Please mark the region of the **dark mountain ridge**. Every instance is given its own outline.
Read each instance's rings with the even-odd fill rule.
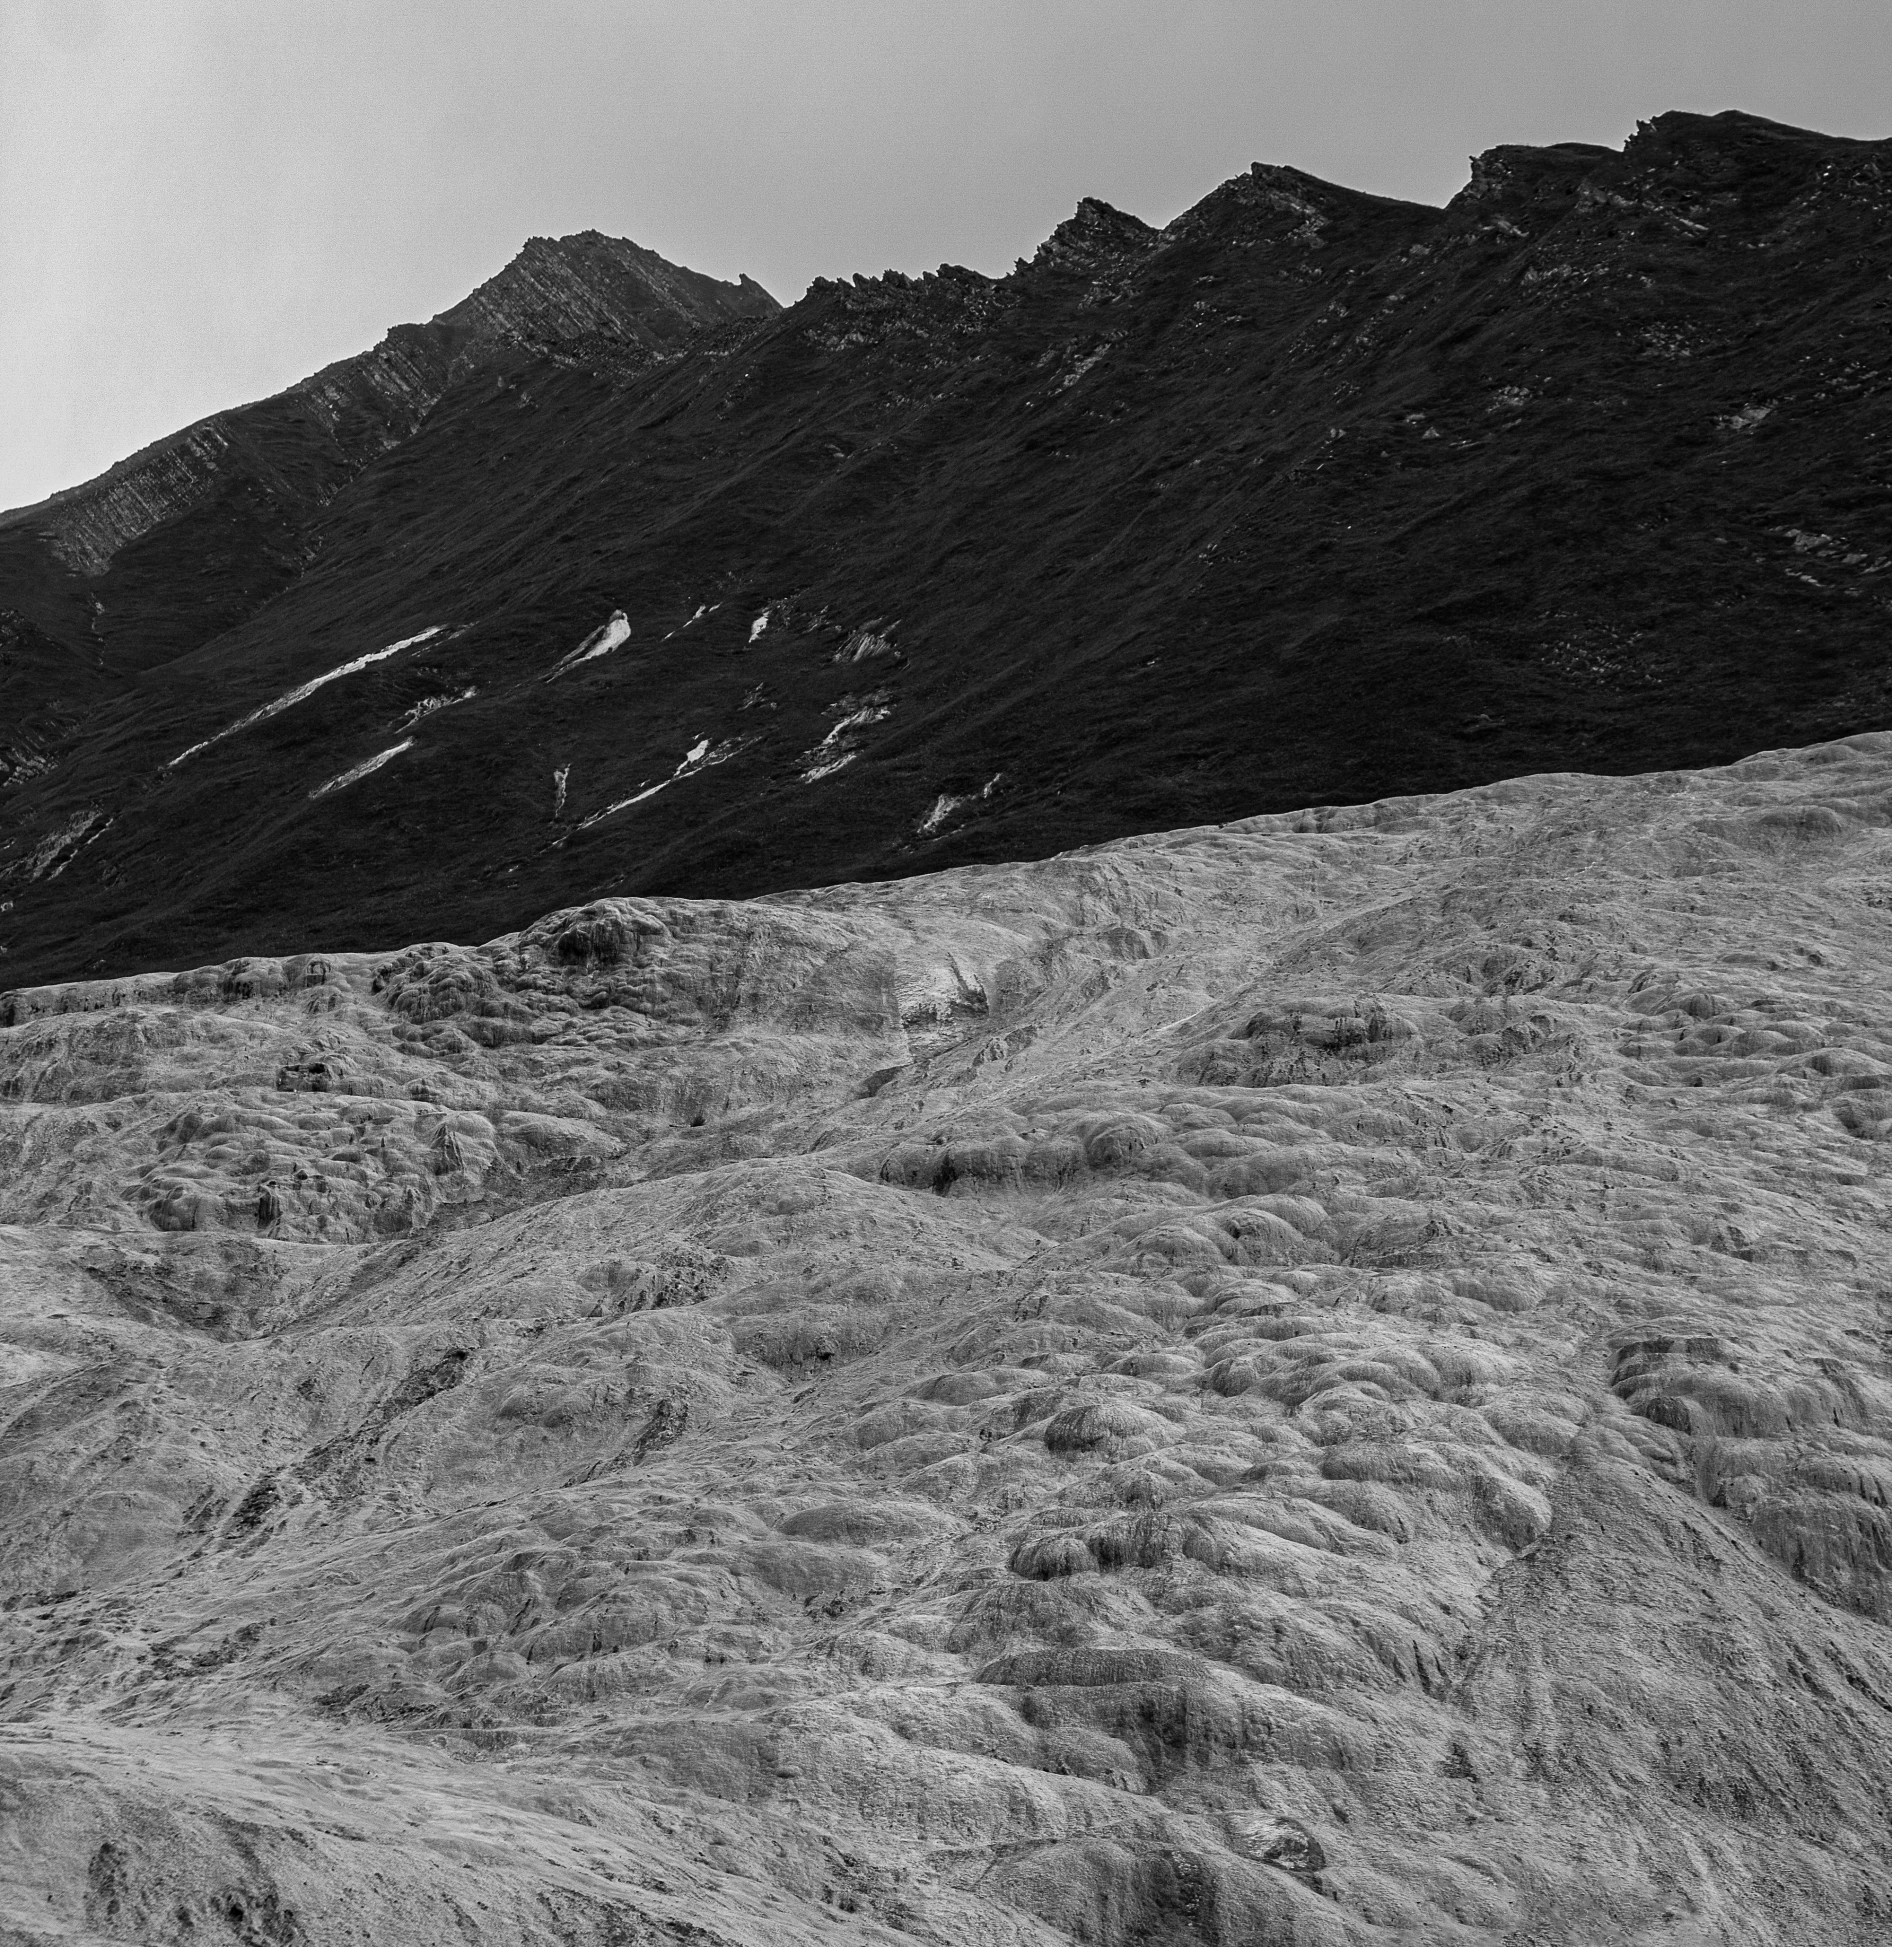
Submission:
[[[749,278],[734,287],[670,264],[654,253],[593,231],[562,239],[532,238],[506,268],[428,324],[396,326],[369,352],[335,362],[278,395],[210,417],[140,450],[92,481],[0,517],[0,532],[31,535],[60,566],[90,578],[103,577],[127,547],[213,503],[245,493],[260,497],[284,522],[313,516],[371,459],[410,436],[453,381],[514,354],[571,363],[604,356],[618,372],[639,370],[682,350],[706,327],[774,315],[780,306]],[[193,530],[177,535],[179,542],[206,540]]]
[[[817,283],[791,308],[600,236],[539,240],[461,305],[271,399],[201,423],[42,506],[1,517],[0,939],[10,982],[123,972],[247,951],[493,933],[551,905],[616,892],[736,895],[1047,852],[1116,835],[1310,804],[1452,789],[1526,771],[1668,769],[1871,728],[1892,716],[1892,525],[1886,327],[1892,292],[1892,143],[1846,141],[1737,115],[1662,115],[1618,151],[1573,144],[1488,151],[1444,210],[1374,197],[1257,163],[1160,231],[1091,199],[1006,278],[961,269]]]

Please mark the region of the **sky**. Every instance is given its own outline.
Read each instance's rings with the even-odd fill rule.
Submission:
[[[529,235],[601,229],[723,278],[747,272],[789,302],[815,277],[959,263],[1002,273],[1090,194],[1161,224],[1258,158],[1382,194],[1443,203],[1465,182],[1468,156],[1502,142],[1621,141],[1660,111],[1736,108],[1842,135],[1892,135],[1892,0],[118,0],[0,0],[0,509],[27,504],[208,413],[270,392],[373,343],[390,324],[434,316],[505,264]]]

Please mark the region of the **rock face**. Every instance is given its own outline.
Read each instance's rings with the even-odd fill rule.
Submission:
[[[1885,627],[1892,540],[1885,349],[1892,151],[1734,115],[1662,115],[1617,152],[1575,145],[1492,150],[1445,210],[1388,202],[1258,163],[1161,231],[1090,200],[1016,271],[821,281],[785,313],[752,283],[718,284],[602,236],[539,240],[466,302],[269,401],[209,420],[53,503],[0,521],[0,652],[13,719],[0,732],[0,941],[11,981],[122,974],[255,952],[516,930],[549,905],[620,896],[737,895],[1046,853],[1126,833],[1565,768],[1632,774],[1882,727],[1892,700]],[[347,667],[293,709],[267,706]]]
[[[334,364],[270,400],[212,417],[134,455],[96,480],[4,517],[4,525],[37,536],[58,563],[89,578],[104,576],[121,550],[162,526],[197,511],[213,497],[258,496],[283,526],[320,509],[375,457],[411,436],[454,379],[491,368],[509,350],[570,363],[602,344],[619,370],[644,368],[707,328],[770,316],[781,308],[750,278],[732,286],[677,266],[629,242],[587,232],[562,239],[532,238],[511,265],[426,326],[396,327],[372,352]]]
[[[1892,1931],[1892,1350],[1887,1340],[1885,1135],[1892,1126],[1892,735],[1640,778],[1558,777],[1165,834],[1030,863],[734,903],[606,898],[480,946],[311,954],[14,992],[0,1004],[0,1940],[44,1942],[1142,1942],[1875,1943]]]
[[[732,324],[769,319],[782,307],[747,276],[734,286],[673,264],[635,244],[592,231],[561,239],[534,238],[508,267],[434,322],[436,326],[467,334],[466,350],[477,359],[504,345],[576,364],[590,354],[602,354],[620,371],[646,368],[663,354],[688,349],[699,334]]]

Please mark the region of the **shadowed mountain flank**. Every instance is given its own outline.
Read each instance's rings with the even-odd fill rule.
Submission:
[[[1892,150],[1730,115],[1661,115],[1623,147],[1496,148],[1444,210],[1390,201],[1257,163],[1161,230],[1091,199],[1006,277],[963,269],[818,283],[788,309],[597,235],[535,242],[463,304],[272,400],[210,421],[0,529],[0,621],[17,717],[0,736],[0,941],[13,980],[109,974],[326,940],[337,948],[516,928],[549,904],[621,896],[734,896],[1050,852],[1131,832],[1563,769],[1631,773],[1867,730],[1886,721],[1892,517],[1886,365]]]
[[[278,955],[0,994],[0,1936],[10,1942],[987,1943],[989,1947],[1389,1947],[1395,1942],[1877,1947],[1892,1926],[1892,1383],[1884,1251],[1892,1103],[1892,735],[1641,777],[1555,776],[1133,838],[1048,859],[737,901],[602,897],[485,943]]]

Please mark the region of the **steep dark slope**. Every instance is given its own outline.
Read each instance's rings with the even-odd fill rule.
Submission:
[[[222,566],[188,573],[203,505],[150,530],[89,576],[20,520],[0,596],[65,654],[101,640],[118,692],[73,703],[62,762],[8,789],[0,865],[9,979],[128,970],[323,937],[338,946],[495,931],[555,902],[611,893],[729,894],[1040,853],[1129,831],[1563,768],[1636,772],[1872,727],[1892,713],[1886,320],[1892,307],[1892,144],[1847,142],[1736,115],[1660,117],[1625,147],[1493,150],[1446,210],[1387,202],[1258,164],[1161,232],[1092,202],[1004,280],[961,270],[820,285],[778,317],[754,288],[718,287],[657,343],[614,307],[573,305],[517,267],[504,330],[473,300],[424,329],[481,339],[375,455],[294,503],[236,480]],[[361,663],[297,704],[217,735],[320,675]],[[225,605],[196,636],[178,618],[206,584]]]

